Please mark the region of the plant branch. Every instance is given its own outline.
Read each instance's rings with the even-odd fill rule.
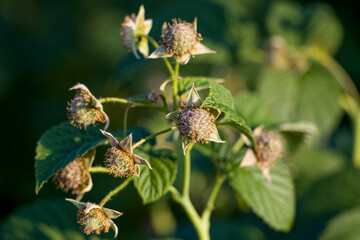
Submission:
[[[109,172],[107,168],[105,167],[97,166],[93,166],[95,167],[91,167],[89,170],[90,173],[107,173]]]
[[[175,111],[177,109],[178,93],[178,81],[179,69],[180,65],[179,62],[176,62],[175,66],[175,70],[173,76],[172,74],[173,84],[173,110]]]
[[[138,107],[143,107],[154,108],[166,113],[168,112],[166,108],[164,106],[156,104],[149,104],[133,102],[133,101],[122,98],[114,97],[106,97],[108,98],[103,98],[99,99],[100,103],[121,103],[130,105],[131,108]]]
[[[132,149],[134,149],[142,144],[147,141],[157,136],[174,130],[177,129],[177,126],[173,126],[169,128],[168,128],[153,134],[147,137],[142,139],[136,143],[132,146]]]
[[[127,123],[128,113],[130,109],[130,105],[127,105],[125,109],[124,115],[123,126],[123,137],[126,138],[127,134]]]
[[[162,58],[170,74],[171,75],[173,76],[174,75],[174,71],[173,68],[170,63],[168,59],[166,58]],[[151,44],[152,44],[155,49],[159,48],[159,46],[157,42],[150,36],[146,35],[141,35],[142,37],[146,37],[150,43]]]
[[[183,183],[182,194],[183,198],[185,196],[189,197],[190,187],[190,183],[191,165],[191,151],[194,145],[192,142],[188,147],[185,152],[184,163],[184,170]]]
[[[217,177],[216,176],[216,181],[209,198],[205,208],[201,216],[202,220],[205,221],[210,221],[211,212],[212,212],[214,208],[214,204],[219,191],[222,185],[227,178],[227,175],[221,175]]]
[[[103,207],[106,203],[107,201],[111,199],[111,197],[118,193],[119,192],[127,186],[132,180],[132,178],[128,178],[124,181],[117,187],[108,193],[101,201],[99,205],[101,207]]]
[[[307,50],[309,56],[321,63],[322,65],[326,67],[329,71],[336,79],[343,90],[351,96],[358,102],[360,101],[360,95],[358,91],[356,86],[351,78],[343,68],[331,55],[324,51],[319,48],[309,47]]]

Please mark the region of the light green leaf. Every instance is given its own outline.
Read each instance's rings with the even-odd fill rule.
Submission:
[[[341,25],[339,21],[336,17],[334,12],[328,4],[321,3],[310,4],[308,12],[310,16],[310,20],[306,27],[306,45],[314,45],[314,44],[331,53],[335,53],[339,47],[342,41],[343,35],[343,30]]]
[[[258,89],[260,97],[267,106],[278,122],[288,122],[305,121],[314,123],[317,127],[320,135],[329,134],[334,128],[338,122],[341,116],[341,109],[338,100],[341,93],[340,87],[334,78],[326,69],[316,62],[312,62],[308,71],[301,76],[294,72],[280,72],[269,69],[265,69],[260,76]]]
[[[298,120],[309,121],[316,124],[321,134],[330,134],[340,120],[342,113],[338,99],[339,100],[341,93],[341,89],[333,76],[323,67],[317,63],[313,63],[312,67],[309,70],[299,81],[299,88],[297,89],[299,98],[298,98],[296,110],[296,117]]]
[[[233,126],[248,137],[253,144],[256,145],[251,130],[247,125],[242,117],[238,116],[234,109],[234,100],[229,90],[223,86],[213,82],[210,85],[210,91],[209,95],[205,100],[202,105],[202,107],[207,107],[220,110],[222,112],[233,122]]]
[[[277,35],[283,37],[289,44],[294,45],[299,45],[302,39],[301,30],[300,28],[303,21],[303,17],[301,13],[301,7],[298,3],[287,1],[273,1],[269,8],[268,16],[267,14],[266,18],[266,22],[267,30],[272,37]]]
[[[182,95],[191,89],[193,83],[195,83],[195,86],[197,90],[201,90],[203,88],[207,88],[211,82],[221,83],[225,81],[222,79],[217,78],[213,78],[198,76],[191,76],[179,80],[178,85],[178,95],[180,96]]]
[[[274,123],[274,118],[269,110],[263,101],[259,97],[256,93],[249,92],[247,91],[243,91],[235,97],[234,102],[235,100],[235,109],[237,114],[245,118],[247,124],[255,127],[264,124],[269,124]]]
[[[112,233],[109,233],[100,237],[92,235],[88,237],[79,230],[79,226],[76,221],[76,217],[77,211],[72,204],[69,203],[64,200],[39,200],[33,203],[23,207],[9,217],[2,225],[0,229],[0,239],[7,240],[35,240],[44,239],[65,240],[69,239],[76,240],[82,240],[89,239],[93,240],[112,239]]]
[[[289,169],[279,160],[274,167],[270,168],[270,172],[272,180],[271,182],[267,182],[260,169],[256,166],[241,168],[236,169],[230,177],[230,183],[234,190],[241,195],[246,202],[258,216],[262,218],[267,224],[277,230],[285,231],[289,231],[293,223],[295,212],[295,203],[294,188]]]
[[[157,200],[167,193],[168,189],[173,183],[175,179],[177,171],[177,162],[173,161],[176,159],[174,152],[167,150],[158,150],[158,151],[149,152],[148,156],[144,156],[144,154],[139,153],[139,155],[143,155],[144,158],[148,160],[152,167],[152,171],[148,167],[141,166],[140,178],[134,178],[134,185],[142,199],[144,204],[146,204]]]
[[[102,141],[106,140],[106,136],[102,135],[98,128],[91,126],[86,129],[88,130],[81,130],[72,126],[69,122],[63,122],[44,133],[41,137],[37,144],[35,160],[36,193],[37,191],[37,194],[45,182],[54,174],[76,158],[81,156],[98,145]],[[139,129],[129,130],[129,132],[133,132],[134,137],[138,139],[142,136],[147,135],[148,131],[140,128]],[[122,131],[117,131],[113,136],[122,136]]]
[[[261,101],[265,104],[277,121],[282,122],[291,121],[292,117],[295,113],[296,109],[295,108],[297,100],[297,93],[299,86],[298,75],[293,72],[282,72],[278,71],[268,68],[264,68],[260,74],[259,79],[258,90]]]
[[[359,240],[360,238],[360,207],[357,207],[350,210],[342,212],[329,221],[326,228],[318,240]]]

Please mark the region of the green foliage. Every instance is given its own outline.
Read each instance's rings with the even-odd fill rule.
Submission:
[[[76,158],[81,156],[93,148],[105,138],[97,128],[91,126],[86,130],[80,130],[74,127],[68,122],[63,122],[43,134],[37,144],[35,161],[36,193],[40,190],[43,185],[51,176]]]
[[[240,168],[236,169],[230,177],[230,183],[234,190],[239,193],[256,214],[260,217],[270,226],[277,230],[285,231],[289,231],[294,221],[295,209],[295,197],[293,184],[289,169],[282,162],[278,161],[276,165],[270,169],[272,181],[268,182],[260,170],[257,166]]]
[[[134,178],[134,185],[142,199],[144,204],[150,203],[157,200],[167,193],[168,189],[173,183],[175,179],[177,171],[177,163],[175,160],[176,158],[174,152],[167,150],[157,150],[149,153],[144,157],[149,160],[153,170],[143,166],[141,168],[141,173],[139,178]]]
[[[326,228],[318,240],[339,240],[337,239],[346,240],[358,240],[360,235],[360,208],[357,207],[350,210],[342,212],[336,216],[328,223]]]
[[[250,126],[246,125],[245,121],[242,117],[237,115],[234,108],[234,100],[229,90],[223,86],[213,82],[214,83],[210,83],[210,91],[209,95],[205,100],[202,105],[202,107],[207,107],[220,110],[222,112],[233,122],[233,126],[248,137],[253,144],[255,143]]]
[[[301,26],[303,19],[303,17],[301,13],[299,4],[294,2],[286,1],[275,1],[271,4],[266,20],[267,28],[269,32],[270,36],[274,36],[278,35],[283,37],[287,42],[293,45],[298,45],[301,41]]]
[[[333,150],[321,149],[309,146],[303,146],[294,153],[292,160],[292,165],[295,171],[297,190],[299,194],[304,193],[311,185],[320,180],[330,176],[342,170],[345,166],[345,157],[339,153]]]
[[[199,90],[202,88],[207,88],[211,82],[221,82],[225,81],[223,79],[219,79],[207,77],[197,76],[189,76],[191,77],[186,77],[182,79],[179,80],[178,85],[178,95],[180,96],[189,91],[194,83],[197,90]]]
[[[269,124],[274,123],[274,118],[263,101],[259,97],[256,93],[249,92],[247,91],[243,91],[234,98],[235,104],[235,109],[238,116],[243,116],[246,121],[246,123],[250,125],[255,127],[264,124]]]
[[[285,73],[269,69],[265,69],[260,77],[259,88],[260,97],[267,106],[277,121],[283,122],[290,121],[306,121],[313,122],[318,127],[320,135],[328,134],[332,132],[341,115],[341,110],[338,101],[341,92],[339,86],[333,76],[323,67],[317,63],[313,62],[307,72],[303,75],[293,72],[287,72]]]
[[[107,138],[102,134],[98,128],[91,126],[85,130],[81,130],[72,126],[69,122],[63,122],[44,133],[41,137],[37,144],[35,160],[36,193],[38,193],[46,181],[54,174],[76,158],[83,155],[95,147]],[[141,128],[133,131],[135,140],[143,136],[148,134],[148,132]],[[114,136],[122,136],[122,131],[117,131]]]
[[[360,190],[358,186],[360,179],[360,170],[350,168],[324,178],[314,184],[308,191],[304,199],[305,211],[314,215],[321,214],[327,212],[333,212],[349,208],[356,205],[360,205]]]
[[[327,5],[323,3],[311,4],[308,8],[311,16],[306,28],[306,39],[305,44],[310,44],[318,46],[323,49],[331,53],[336,53],[337,50],[342,42],[343,32],[342,26],[336,17],[333,10]]]
[[[20,209],[8,218],[2,225],[0,229],[0,238],[4,240],[35,240],[48,239],[65,240],[69,239],[76,240],[83,240],[88,239],[93,240],[112,239],[111,233],[106,235],[101,237],[93,235],[87,237],[82,233],[80,231],[76,222],[76,208],[71,204],[63,200],[56,200],[39,200]]]

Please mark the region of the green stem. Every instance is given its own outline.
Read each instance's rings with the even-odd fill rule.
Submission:
[[[176,62],[175,66],[175,70],[173,76],[172,74],[173,84],[173,110],[175,111],[177,109],[178,93],[178,81],[179,69],[180,65],[179,62]]]
[[[127,186],[132,180],[132,178],[128,178],[124,181],[117,187],[108,193],[101,201],[99,205],[101,207],[103,207],[110,198],[119,192]]]
[[[353,153],[353,162],[355,166],[355,167],[360,168],[360,113],[358,113],[357,117],[354,123],[353,123],[355,130],[355,134]]]
[[[130,109],[130,105],[127,105],[125,109],[124,116],[123,131],[123,137],[126,138],[127,134],[127,123],[128,113]]]
[[[190,143],[185,152],[184,163],[184,170],[183,183],[182,196],[189,196],[190,188],[190,183],[191,165],[191,151],[194,144],[192,143],[191,145]]]
[[[137,107],[141,107],[154,108],[166,113],[168,112],[167,110],[164,106],[156,104],[148,104],[133,102],[133,101],[122,98],[112,97],[106,97],[108,98],[103,98],[99,99],[100,103],[121,103],[130,105],[131,108]]]
[[[351,78],[343,68],[331,55],[324,51],[319,48],[309,47],[307,52],[311,57],[319,62],[329,70],[337,80],[339,84],[344,91],[350,95],[358,102],[360,101],[360,95],[356,87],[356,86]]]
[[[176,202],[182,207],[189,218],[195,229],[198,235],[199,239],[200,240],[210,240],[209,229],[210,225],[208,221],[203,221],[200,217],[190,200],[189,196],[181,196],[177,189],[175,187],[171,186],[169,190],[174,201]]]
[[[171,127],[166,129],[153,134],[143,139],[142,139],[136,143],[132,146],[132,149],[134,149],[142,144],[147,141],[157,136],[174,130],[177,129],[177,126],[173,126]]]
[[[190,144],[185,152],[184,163],[184,168],[183,187],[181,195],[175,187],[171,186],[169,190],[174,201],[181,205],[184,210],[189,218],[195,229],[197,233],[200,240],[210,240],[209,229],[210,225],[209,222],[201,218],[192,203],[190,199],[190,184],[191,162],[191,157],[190,155],[193,144]]]
[[[244,141],[240,135],[239,138],[235,144],[233,145],[232,150],[233,153],[237,153],[241,148],[244,144]]]
[[[89,170],[90,173],[107,173],[109,172],[107,168],[99,166],[93,166],[95,167],[91,167]]]
[[[168,59],[166,58],[162,58],[170,74],[171,75],[173,76],[174,75],[174,71]],[[155,40],[150,36],[146,35],[142,35],[140,36],[146,37],[151,44],[152,44],[155,49],[159,48],[159,46]]]
[[[219,191],[222,185],[226,179],[227,177],[227,175],[221,175],[216,178],[216,181],[209,198],[205,209],[204,210],[201,217],[204,220],[202,221],[206,221],[210,222],[210,219],[211,213],[214,208],[214,204]]]

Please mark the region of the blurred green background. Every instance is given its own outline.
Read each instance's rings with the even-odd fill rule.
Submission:
[[[138,11],[140,4],[144,4],[146,10],[145,17],[153,19],[153,28],[149,34],[159,41],[162,23],[176,17],[192,22],[198,16],[198,30],[204,38],[204,44],[217,51],[218,55],[198,56],[180,69],[182,76],[197,75],[226,78],[225,84],[235,95],[242,90],[254,91],[264,101],[279,90],[279,99],[271,98],[269,110],[279,120],[310,120],[318,124],[320,133],[313,147],[301,147],[288,162],[293,167],[297,196],[297,211],[294,226],[289,233],[275,232],[258,219],[226,186],[219,197],[212,224],[212,239],[317,239],[334,216],[360,204],[359,171],[353,168],[351,162],[353,131],[349,118],[344,114],[337,103],[341,91],[334,81],[330,81],[331,74],[317,63],[309,62],[302,66],[301,59],[292,67],[273,72],[264,59],[270,36],[280,36],[296,54],[301,54],[303,46],[315,44],[333,56],[343,66],[358,87],[360,75],[359,65],[360,57],[359,4],[349,0],[320,2],[308,1],[229,0],[173,1],[109,1],[0,0],[0,98],[2,109],[2,135],[0,171],[1,229],[6,239],[31,239],[47,239],[50,235],[54,239],[82,239],[83,235],[78,233],[73,207],[61,200],[68,195],[56,190],[50,180],[36,197],[35,192],[34,161],[36,142],[45,131],[66,119],[66,105],[73,95],[68,89],[79,82],[88,86],[95,96],[114,96],[123,97],[157,91],[159,86],[168,76],[161,60],[136,60],[134,56],[123,49],[119,34],[121,23],[126,15]],[[182,239],[195,239],[195,233],[181,209],[175,204],[167,204],[168,196],[156,203],[144,207],[133,186],[129,187],[110,203],[111,207],[126,213],[116,221],[119,228],[119,239],[145,239],[165,237],[176,237]],[[308,103],[283,106],[291,101],[292,87],[283,82],[272,82],[271,78],[284,79],[310,75],[311,70],[319,72],[317,78],[324,78],[313,92],[320,100],[304,96]],[[200,160],[195,166],[192,181],[194,204],[200,208],[204,205],[202,193],[208,191],[212,183],[209,177],[213,174],[210,164]],[[138,110],[130,111],[130,126],[145,126],[154,131],[162,129],[157,120],[164,117],[151,110]],[[94,191],[87,195],[87,199],[99,199],[118,183],[109,177],[94,175]],[[109,105],[104,108],[111,118],[111,129],[121,128],[124,107]],[[311,85],[303,85],[299,92],[305,92],[312,87],[312,78],[307,78]],[[64,209],[61,216],[55,214],[57,208]],[[318,119],[316,114],[325,109],[325,114]],[[5,235],[12,231],[19,231],[17,235]],[[302,114],[308,105],[312,110]],[[62,235],[61,231],[66,231],[68,235]],[[18,217],[10,217],[15,212]],[[274,84],[279,84],[274,91]],[[111,238],[112,234],[103,236]]]

